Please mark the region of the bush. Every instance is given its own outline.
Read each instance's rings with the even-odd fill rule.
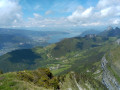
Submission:
[[[4,71],[0,70],[0,74],[3,74],[3,72]]]
[[[53,75],[50,71],[49,69],[45,68],[39,68],[39,69],[31,71],[25,70],[27,71],[23,71],[17,72],[17,74],[18,78],[25,81],[34,83],[35,85],[47,88],[52,88],[56,89],[54,90],[59,89],[58,80],[57,78],[53,76]]]

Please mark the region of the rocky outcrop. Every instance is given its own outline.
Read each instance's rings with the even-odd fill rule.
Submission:
[[[120,39],[117,39],[116,42],[119,46],[120,44]]]
[[[120,90],[120,86],[115,78],[112,74],[107,68],[107,64],[108,62],[105,57],[105,56],[102,58],[101,65],[103,71],[102,78],[102,83],[110,90]]]
[[[60,90],[107,90],[107,89],[101,82],[96,79],[95,80],[92,76],[85,74],[87,73],[83,73],[79,74],[74,72],[71,72],[67,74],[67,75],[59,77],[60,79],[59,80],[60,84],[59,82],[60,88]]]
[[[73,74],[73,80],[74,80],[76,85],[78,89],[78,90],[82,90],[84,89],[80,86],[81,85],[77,83],[75,76],[75,74]]]

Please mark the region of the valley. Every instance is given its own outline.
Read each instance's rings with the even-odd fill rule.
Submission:
[[[16,29],[10,29],[0,28],[0,56],[8,52],[9,52],[19,49],[25,49],[32,48],[38,46],[43,46],[43,47],[59,41],[64,38],[71,37],[75,36],[77,34],[73,35],[75,34],[72,35],[71,33],[56,31],[32,31],[28,30]],[[57,34],[57,38],[55,38],[56,36]],[[54,38],[56,39],[53,39]]]
[[[114,36],[102,36],[100,32],[100,35],[90,34],[83,36],[85,37],[76,36],[78,37],[66,38],[64,39],[59,42],[49,45],[45,47],[38,46],[31,49],[22,49],[13,51],[0,56],[0,70],[1,70],[6,74],[3,74],[3,77],[6,77],[7,73],[10,73],[11,75],[15,74],[13,72],[17,73],[18,74],[20,72],[28,76],[24,76],[22,80],[23,81],[29,83],[34,83],[33,88],[34,84],[37,88],[45,88],[42,90],[49,88],[49,90],[56,87],[52,86],[53,87],[44,86],[39,86],[40,82],[43,82],[45,81],[41,81],[36,83],[35,84],[33,78],[37,77],[38,79],[39,75],[37,74],[38,76],[30,76],[35,74],[31,72],[35,70],[38,68],[47,68],[51,71],[52,75],[56,77],[56,80],[55,85],[59,85],[57,86],[62,90],[70,89],[73,90],[87,89],[88,90],[94,90],[98,89],[98,87],[102,89],[100,90],[104,90],[108,89],[110,90],[114,89],[119,90],[119,73],[115,72],[119,70],[119,66],[115,67],[113,63],[113,65],[111,65],[111,61],[108,55],[113,49],[113,55],[112,53],[113,58],[115,56],[114,60],[114,61],[118,62],[118,56],[120,55],[116,56],[114,54],[114,49],[119,48],[119,38],[117,35],[113,37]],[[25,80],[29,77],[27,81]],[[118,51],[119,53],[119,49],[117,49]],[[33,81],[29,81],[29,79],[31,80]],[[109,31],[106,32],[109,33]],[[35,73],[40,73],[38,72],[37,72]],[[9,87],[9,86],[10,85],[6,86]],[[17,87],[16,84],[15,87]],[[18,83],[20,82],[19,80]],[[68,85],[69,82],[69,87]]]
[[[0,62],[0,90],[120,90],[120,0],[0,0]]]

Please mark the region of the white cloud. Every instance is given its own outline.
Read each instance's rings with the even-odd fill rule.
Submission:
[[[20,20],[21,22],[22,16],[22,14],[20,4],[19,6],[18,1],[14,0],[0,0],[0,13],[1,11],[0,16],[0,26],[10,26],[10,25],[18,23]]]
[[[110,7],[108,8],[103,9],[100,11],[100,15],[103,17],[110,15],[110,12],[112,15],[111,11],[112,13],[112,8]]]
[[[72,14],[73,15],[68,16],[68,20],[73,23],[76,24],[74,23],[84,26],[88,26],[86,25],[90,26],[89,25],[93,26],[100,25],[106,25],[107,22],[107,25],[112,24],[119,24],[119,20],[118,19],[113,21],[110,20],[114,18],[119,18],[120,20],[120,0],[99,0],[98,4],[94,7],[84,8],[83,7],[81,8],[76,9]]]
[[[102,24],[99,22],[93,22],[91,23],[85,23],[81,25],[83,26],[97,26]]]
[[[33,13],[34,18],[33,16],[33,18],[28,18],[28,21],[26,22],[23,23],[25,24],[22,24],[22,27],[62,27],[68,25],[68,22],[66,18],[45,18],[41,16],[41,15],[37,13]]]
[[[52,12],[53,11],[49,10],[45,12],[45,15],[48,15],[52,13]]]
[[[97,3],[97,8],[103,9],[101,8],[103,8],[115,6],[119,6],[120,4],[120,0],[99,0],[98,5]]]
[[[91,8],[86,9],[82,14],[81,16],[85,18],[87,18],[91,16],[92,14],[93,7],[89,7]]]
[[[33,13],[33,16],[38,19],[38,18],[42,18],[43,17],[39,14],[35,13]]]
[[[0,26],[20,27],[57,27],[74,26],[92,26],[109,25],[119,25],[120,23],[120,0],[99,0],[99,2],[93,8],[93,6],[86,8],[80,5],[78,8],[78,3],[75,2],[73,6],[73,3],[68,3],[68,6],[63,0],[62,4],[60,3],[58,3],[52,6],[49,10],[45,12],[45,15],[48,15],[54,12],[65,12],[63,13],[67,12],[71,13],[72,11],[72,14],[67,17],[50,18],[46,18],[37,13],[33,13],[33,16],[35,17],[28,17],[26,20],[23,20],[22,16],[22,12],[21,7],[19,4],[19,0],[0,0],[0,12],[3,12],[1,13],[0,14]],[[36,5],[33,9],[38,11],[41,9],[40,5]],[[27,20],[28,18],[28,21],[25,21]]]
[[[73,14],[69,16],[68,19],[70,22],[77,23],[78,25],[78,23],[82,25],[83,24],[89,22],[87,21],[93,18],[91,18],[93,13],[94,8],[92,7],[85,9],[84,8],[80,6],[76,11],[72,13]],[[85,25],[84,24],[84,26],[85,26]]]
[[[40,5],[36,5],[34,8],[34,10],[40,10],[41,6],[40,8]]]
[[[116,19],[112,20],[113,22],[112,23],[116,25],[120,24],[120,19]]]

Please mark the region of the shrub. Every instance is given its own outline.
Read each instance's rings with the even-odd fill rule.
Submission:
[[[3,74],[3,72],[4,71],[0,70],[0,74]]]

